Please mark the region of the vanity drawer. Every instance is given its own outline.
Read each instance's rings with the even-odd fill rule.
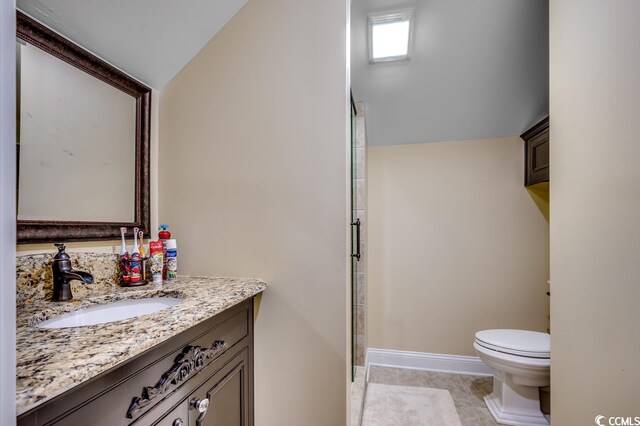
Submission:
[[[99,376],[90,383],[83,384],[54,399],[27,417],[31,421],[23,422],[17,424],[73,426],[83,424],[111,426],[129,425],[177,390],[187,387],[193,382],[201,381],[191,379],[198,376],[201,371],[215,371],[226,362],[227,354],[231,350],[236,351],[235,346],[245,346],[250,344],[252,313],[251,304],[243,303],[182,333]],[[158,386],[162,378],[166,379],[164,388]],[[135,406],[136,410],[131,410],[133,401],[140,397]]]

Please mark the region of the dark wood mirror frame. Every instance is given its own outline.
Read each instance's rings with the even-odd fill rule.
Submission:
[[[150,123],[151,89],[142,84],[31,18],[17,11],[17,37],[25,41],[98,79],[131,96],[136,99],[136,112],[135,205],[134,222],[127,223],[119,222],[54,221],[38,220],[17,220],[17,243],[22,244],[59,241],[81,241],[118,239],[120,235],[120,227],[139,227],[146,235],[150,235]]]

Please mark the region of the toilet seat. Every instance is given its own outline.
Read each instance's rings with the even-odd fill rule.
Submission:
[[[475,341],[478,345],[490,350],[512,355],[533,358],[550,359],[550,334],[523,330],[501,329],[494,329],[492,330],[484,330],[476,333]]]

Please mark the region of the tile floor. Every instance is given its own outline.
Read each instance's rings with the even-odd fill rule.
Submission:
[[[352,384],[351,393],[351,426],[360,426],[360,422],[364,401],[365,375],[365,366],[357,366],[355,378]]]
[[[392,384],[406,386],[417,386],[448,390],[452,397],[463,426],[493,426],[497,424],[484,404],[483,397],[492,392],[493,379],[491,377],[464,375],[418,370],[383,367],[371,365],[369,373],[369,383],[375,383]]]

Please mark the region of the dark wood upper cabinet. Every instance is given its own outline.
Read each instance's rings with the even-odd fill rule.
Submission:
[[[547,117],[535,125],[520,136],[525,141],[525,186],[533,185],[542,182],[549,182],[549,117]]]

